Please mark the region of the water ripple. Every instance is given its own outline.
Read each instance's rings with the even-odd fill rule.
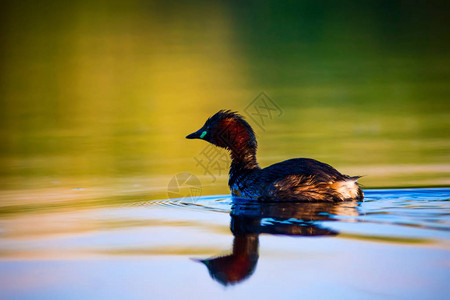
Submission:
[[[399,189],[365,190],[365,200],[354,207],[357,212],[341,207],[340,210],[325,211],[316,215],[327,215],[327,221],[360,222],[364,223],[397,225],[408,227],[429,229],[443,231],[450,231],[450,188],[441,188],[437,189]],[[135,203],[136,206],[156,206],[174,208],[199,210],[226,213],[230,213],[234,202],[230,195],[212,195],[193,198],[179,198]],[[257,203],[247,202],[247,204],[240,204],[239,211],[255,211],[262,206]],[[314,204],[301,203],[296,206],[304,208]],[[302,220],[302,215],[298,215],[294,220]],[[321,221],[325,220],[321,218],[316,220]],[[282,204],[272,204],[276,206]]]
[[[132,206],[156,206],[174,208],[185,208],[199,210],[211,211],[225,213],[229,213],[231,209],[232,201],[232,197],[229,195],[211,195],[207,196],[201,196],[193,198],[188,197],[157,200],[133,203]]]

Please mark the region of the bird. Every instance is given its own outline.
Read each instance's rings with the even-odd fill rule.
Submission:
[[[342,174],[330,165],[310,158],[292,158],[261,169],[256,159],[257,143],[254,131],[244,117],[235,111],[227,110],[220,110],[208,119],[200,129],[186,136],[187,139],[200,139],[230,151],[231,161],[228,183],[232,196],[260,202],[336,202],[352,200],[362,201],[364,197],[363,191],[357,181],[361,176],[350,176]]]

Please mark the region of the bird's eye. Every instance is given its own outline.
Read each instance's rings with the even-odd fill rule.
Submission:
[[[206,136],[207,132],[208,131],[203,131],[200,136],[201,140],[202,139]]]

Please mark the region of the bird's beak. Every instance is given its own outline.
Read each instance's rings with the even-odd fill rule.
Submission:
[[[186,139],[199,139],[202,137],[200,137],[202,133],[203,129],[202,127],[201,129],[200,129],[197,131],[186,136]]]

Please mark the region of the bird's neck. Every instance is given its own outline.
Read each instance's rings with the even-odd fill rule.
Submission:
[[[231,161],[231,166],[230,173],[235,170],[235,171],[240,170],[248,170],[259,169],[259,166],[257,162],[256,155],[256,148],[251,147],[253,148],[235,148],[230,150],[230,154],[232,162]]]

